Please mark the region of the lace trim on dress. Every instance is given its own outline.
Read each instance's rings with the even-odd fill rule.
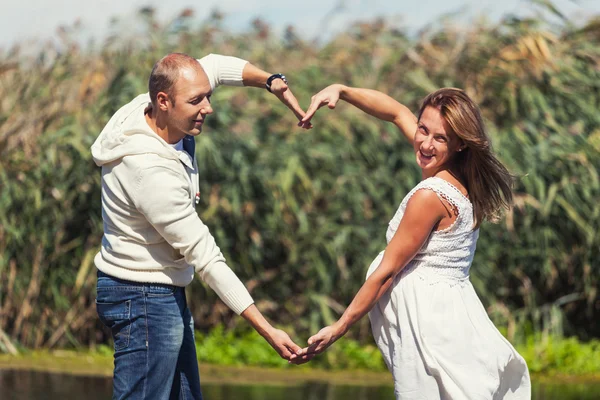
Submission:
[[[455,191],[465,200],[471,205],[471,200],[460,191],[455,185],[444,179],[439,177],[432,177],[428,179],[433,179],[444,182],[445,184]]]
[[[429,189],[434,191],[456,209],[458,214],[457,217],[450,226],[440,230],[434,231],[433,235],[440,238],[466,230],[472,231],[473,219],[472,211],[473,207],[469,199],[455,186],[451,183],[439,177],[431,177],[422,181],[407,194],[396,211],[394,215],[388,224],[388,228],[386,232],[386,239],[388,243],[395,233],[404,214],[407,203],[414,193],[421,189]]]
[[[419,190],[429,190],[433,191],[443,200],[450,204],[456,214],[456,218],[451,225],[443,229],[432,231],[435,233],[443,233],[448,232],[455,226],[462,214],[459,208],[457,203],[449,196],[440,189],[432,186],[423,186],[414,192],[411,196]]]

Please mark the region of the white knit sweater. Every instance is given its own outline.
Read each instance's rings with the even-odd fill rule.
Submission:
[[[118,110],[105,127],[91,148],[93,157],[97,165],[102,167],[102,212],[104,227],[102,246],[94,261],[97,268],[107,274],[117,278],[146,283],[158,283],[185,286],[191,282],[195,271],[206,282],[233,311],[239,314],[254,302],[243,284],[226,263],[220,250],[205,224],[201,220],[195,210],[195,198],[199,190],[197,162],[186,153],[177,151],[154,132],[145,121],[144,111],[150,101],[149,94],[143,94]],[[247,62],[237,58],[211,54],[199,60],[209,79],[212,90],[220,85],[242,86],[242,71]]]

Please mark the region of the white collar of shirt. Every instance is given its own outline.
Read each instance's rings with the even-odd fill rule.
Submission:
[[[174,148],[174,149],[178,151],[182,151],[184,150],[183,145],[183,139],[181,139],[181,140],[174,144],[170,144],[170,146]]]
[[[194,166],[193,159],[190,154],[188,154],[185,150],[183,146],[183,139],[178,142],[174,144],[168,144],[178,152],[180,161],[184,163],[185,166],[192,170],[194,169]]]

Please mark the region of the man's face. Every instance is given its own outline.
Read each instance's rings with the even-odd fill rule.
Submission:
[[[167,116],[167,124],[171,135],[180,133],[182,138],[186,135],[198,136],[202,130],[202,126],[207,115],[213,112],[210,102],[210,97],[212,93],[209,81],[203,70],[199,64],[197,68],[189,67],[183,68],[173,90],[173,100],[170,105]]]

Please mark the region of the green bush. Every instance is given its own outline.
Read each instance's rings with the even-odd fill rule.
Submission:
[[[530,336],[517,349],[527,362],[530,373],[541,375],[587,375],[600,373],[600,341],[581,342],[576,338],[563,338],[539,334]],[[196,331],[196,347],[199,363],[240,366],[244,365],[285,368],[289,366],[268,344],[265,340],[252,330],[227,330],[222,325],[218,325],[206,334]],[[302,368],[311,368],[334,370],[354,370],[387,371],[381,354],[374,344],[361,345],[355,340],[343,337],[339,340],[324,353],[316,357]],[[300,347],[305,345],[299,342]]]
[[[196,348],[198,359],[200,363],[224,365],[247,365],[269,367],[288,367],[288,362],[280,357],[272,348],[259,334],[252,330],[226,330],[222,325],[218,325],[206,334],[196,331]],[[380,352],[374,345],[360,345],[357,341],[344,338],[337,342],[323,354],[313,359],[306,365],[312,368],[337,369],[359,369],[375,371],[382,371],[386,369]],[[302,348],[305,344],[297,342]]]
[[[538,336],[537,340],[530,336],[527,345],[518,349],[527,361],[530,372],[547,374],[552,373],[558,373],[575,375],[588,374],[596,374],[600,373],[600,341],[594,340],[587,343],[581,343],[575,337],[562,339],[550,336],[542,338]]]

